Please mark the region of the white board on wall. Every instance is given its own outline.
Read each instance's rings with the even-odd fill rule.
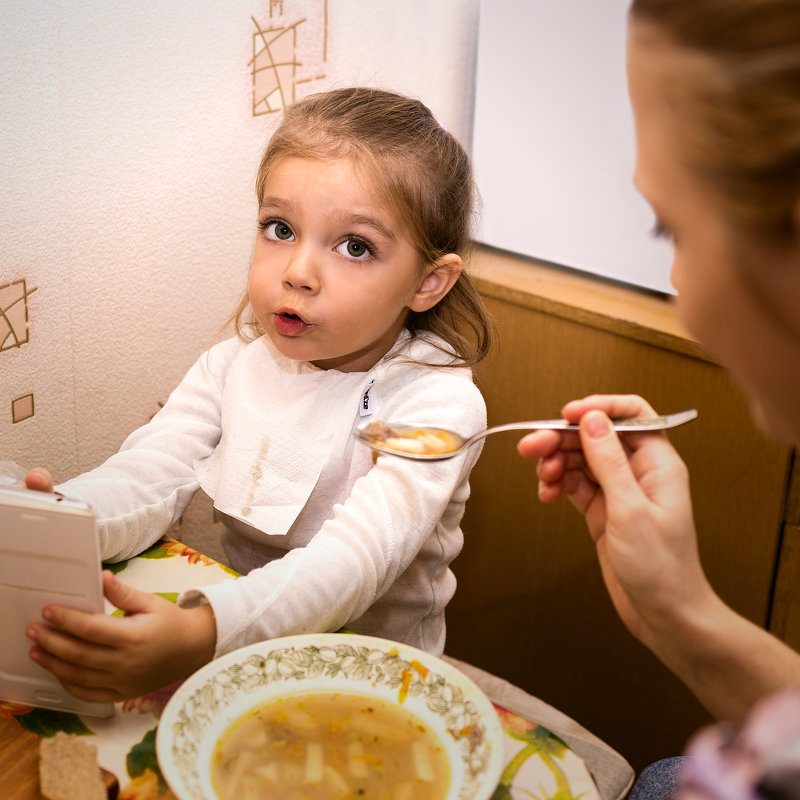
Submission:
[[[492,246],[660,292],[673,292],[669,282],[670,245],[651,236],[654,215],[633,185],[635,142],[625,78],[625,39],[627,0],[482,0],[479,32],[473,150],[477,181],[483,204],[479,240]]]

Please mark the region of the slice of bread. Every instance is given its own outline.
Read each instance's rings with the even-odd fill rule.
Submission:
[[[83,737],[69,735],[59,731],[54,736],[41,739],[39,747],[39,765],[40,789],[43,796],[49,800],[107,800],[107,792],[97,760],[97,747]]]

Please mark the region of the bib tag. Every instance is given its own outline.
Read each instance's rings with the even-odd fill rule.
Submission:
[[[364,417],[372,415],[373,412],[370,401],[370,391],[375,381],[373,379],[368,385],[362,396],[359,408],[359,416]]]

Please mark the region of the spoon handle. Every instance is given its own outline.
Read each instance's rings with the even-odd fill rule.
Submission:
[[[671,414],[648,417],[635,417],[612,420],[613,429],[619,431],[635,432],[661,430],[675,427],[686,423],[697,417],[698,413],[694,408],[684,411]],[[578,430],[579,426],[562,419],[547,419],[543,420],[520,421],[493,426],[472,436],[467,440],[470,444],[492,433],[515,430],[536,430],[545,429],[568,430]]]

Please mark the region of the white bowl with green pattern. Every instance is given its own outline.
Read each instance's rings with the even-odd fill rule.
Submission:
[[[426,652],[393,641],[347,633],[322,633],[286,637],[250,645],[217,658],[187,679],[172,696],[161,717],[157,733],[156,749],[161,772],[178,800],[218,800],[211,779],[211,757],[217,742],[230,725],[244,714],[268,702],[282,697],[320,692],[342,692],[370,696],[399,705],[416,716],[438,737],[447,752],[450,769],[450,785],[443,800],[488,800],[496,789],[503,766],[504,736],[498,716],[485,694],[462,672]]]

